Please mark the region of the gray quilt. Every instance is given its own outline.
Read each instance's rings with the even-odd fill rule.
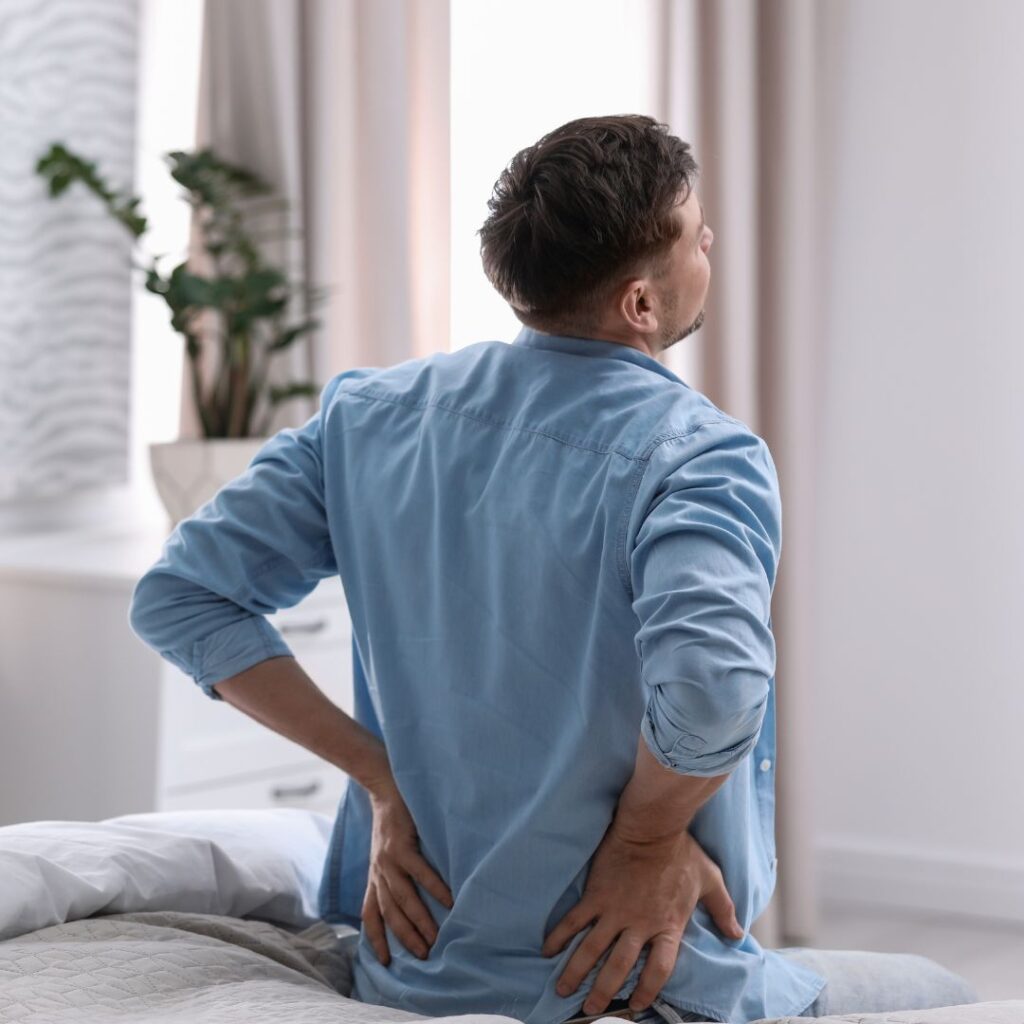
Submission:
[[[171,1024],[259,1024],[266,1021],[276,1024],[348,1024],[422,1019],[416,1015],[357,1002],[339,994],[352,988],[349,958],[335,951],[336,937],[326,924],[295,934],[263,921],[181,912],[142,912],[92,917],[41,929],[0,943],[0,1020],[6,1024],[49,1024],[53,1022],[167,1022]]]
[[[51,926],[0,943],[0,1022],[14,1024],[108,1024],[262,1024],[371,1024],[425,1019],[419,1015],[351,1000],[351,965],[330,927],[322,923],[297,933],[261,921],[208,914],[159,911],[97,916]],[[1024,1000],[912,1012],[820,1018],[836,1024],[1024,1024]],[[513,1024],[511,1018],[488,1015],[463,1015],[433,1020],[469,1024]],[[802,1024],[807,1018],[786,1018],[771,1024]],[[607,1018],[608,1024],[622,1024],[619,1019]]]

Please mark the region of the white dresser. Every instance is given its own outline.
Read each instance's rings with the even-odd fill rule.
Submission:
[[[347,779],[341,771],[226,704],[206,697],[192,680],[141,642],[129,629],[128,613],[133,585],[158,557],[165,534],[145,531],[131,534],[86,531],[13,536],[0,541],[0,824],[43,819],[95,820],[124,813],[167,809],[296,806],[333,814]],[[304,669],[337,705],[351,713],[351,628],[340,580],[324,580],[302,604],[270,616]]]

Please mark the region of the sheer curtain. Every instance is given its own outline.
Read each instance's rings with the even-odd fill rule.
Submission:
[[[197,141],[262,176],[290,203],[290,227],[303,233],[267,243],[267,254],[296,277],[329,291],[327,302],[316,311],[323,325],[314,336],[278,355],[271,380],[312,379],[322,384],[339,370],[358,365],[386,365],[449,347],[449,99],[448,0],[218,0],[206,3]],[[182,389],[182,437],[196,437],[199,431],[188,383]],[[270,433],[309,415],[293,401],[279,405]]]
[[[5,0],[0,21],[0,286],[0,530],[37,530],[44,521],[55,524],[90,518],[93,508],[106,515],[108,495],[129,481],[131,313],[131,237],[80,183],[53,199],[35,164],[57,142],[96,166],[99,174],[114,190],[133,191],[139,70],[138,5],[134,0],[35,3],[30,0]]]
[[[815,4],[810,0],[662,0],[660,115],[679,136],[693,143],[701,172],[697,187],[716,238],[711,254],[712,278],[705,324],[697,334],[665,353],[665,363],[767,440],[778,468],[783,505],[783,550],[773,602],[773,623],[777,649],[778,740],[777,789],[777,837],[780,879],[774,901],[755,929],[764,943],[813,942],[816,915],[809,740],[813,728],[811,658],[812,575],[817,407],[823,381],[820,348],[821,285],[815,251],[818,197],[815,192],[820,145]]]

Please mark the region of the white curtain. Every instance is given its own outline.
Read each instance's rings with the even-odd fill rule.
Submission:
[[[712,277],[705,324],[695,336],[668,351],[665,363],[766,439],[778,468],[783,505],[783,549],[773,601],[773,623],[777,649],[778,748],[777,773],[777,835],[780,880],[774,901],[756,929],[765,944],[812,942],[816,926],[813,815],[810,779],[811,693],[814,527],[817,403],[822,392],[820,280],[816,255],[818,197],[815,192],[820,145],[815,4],[813,0],[662,0],[661,115],[681,138],[692,141],[701,172],[697,187],[716,238],[711,253]]]
[[[268,243],[266,254],[310,286],[329,288],[329,300],[315,311],[323,326],[310,340],[280,354],[270,380],[312,379],[322,384],[339,370],[362,365],[382,366],[449,348],[449,0],[206,0],[197,143],[261,175],[291,203],[290,226],[303,234]],[[269,432],[301,421],[314,408],[310,400],[282,403]],[[197,437],[199,430],[186,375],[182,393],[182,437]],[[204,370],[212,370],[212,353],[205,354]],[[192,245],[196,264],[202,266],[201,253]]]

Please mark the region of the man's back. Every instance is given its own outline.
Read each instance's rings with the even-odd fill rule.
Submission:
[[[732,465],[750,464],[760,484],[775,473],[761,441],[645,353],[612,342],[557,337],[524,330],[512,345],[492,341],[382,370],[362,368],[341,375],[323,414],[323,483],[331,540],[353,621],[357,719],[384,738],[396,781],[415,821],[424,855],[455,894],[451,910],[422,893],[440,929],[428,959],[420,961],[389,934],[392,960],[383,967],[363,936],[356,961],[356,997],[429,1015],[475,1012],[503,1013],[534,1024],[551,1024],[577,1012],[593,977],[566,999],[554,993],[555,982],[582,935],[549,960],[539,953],[545,934],[581,896],[588,867],[633,768],[638,735],[649,709],[649,738],[671,737],[661,754],[684,769],[716,746],[700,733],[701,697],[692,703],[693,721],[678,721],[679,701],[659,706],[642,671],[648,635],[655,663],[675,644],[683,656],[683,626],[664,621],[659,593],[637,592],[649,545],[641,530],[665,493],[665,481],[703,453],[733,452]],[[766,724],[722,790],[702,809],[690,830],[721,867],[744,928],[764,909],[774,881],[773,804],[773,689],[770,666],[753,684],[737,678],[738,708],[744,685],[767,686],[759,704]],[[661,995],[682,1008],[746,1019],[801,1010],[819,987],[810,976],[763,952],[749,936],[740,943],[723,939],[700,906],[686,932],[677,968]],[[358,922],[366,880],[370,816],[365,794],[353,784],[339,818],[321,892],[321,911],[328,920]],[[756,533],[757,507],[753,523],[733,523],[737,536]],[[767,585],[773,583],[774,559],[765,554]],[[628,995],[643,964],[642,958],[621,994]],[[750,490],[770,507],[777,494]]]

